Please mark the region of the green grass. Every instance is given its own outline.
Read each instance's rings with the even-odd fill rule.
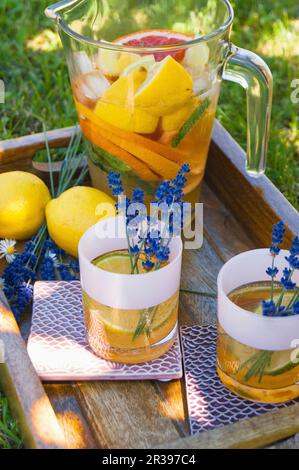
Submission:
[[[11,415],[9,411],[7,401],[5,397],[0,393],[0,449],[7,449],[20,448],[22,443],[21,438],[20,438],[16,424]]]
[[[31,0],[25,4],[17,0],[0,0],[0,28],[2,32],[0,52],[0,78],[4,80],[6,87],[6,105],[1,105],[0,124],[0,140],[41,131],[41,125],[36,115],[45,121],[49,129],[72,125],[77,120],[68,79],[64,56],[58,39],[50,22],[43,14],[44,9],[52,0]],[[292,203],[299,209],[299,152],[298,107],[290,101],[292,79],[299,78],[299,48],[298,44],[299,24],[299,13],[298,0],[265,0],[261,2],[254,0],[233,0],[236,16],[232,40],[239,46],[253,50],[262,56],[271,68],[274,76],[274,100],[268,163],[268,175]],[[242,146],[246,146],[246,119],[245,94],[236,84],[223,83],[218,118]],[[15,425],[8,412],[6,400],[0,394],[0,447],[18,447],[20,444]]]
[[[299,208],[299,104],[292,104],[290,96],[292,92],[291,83],[293,79],[299,78],[299,6],[297,0],[266,0],[262,2],[238,0],[233,0],[236,17],[232,36],[232,40],[236,45],[257,52],[268,64],[273,74],[274,82],[274,93],[272,119],[268,158],[267,173],[276,186],[280,189],[294,206]],[[238,85],[225,82],[222,88],[218,117],[221,122],[241,145],[246,149],[246,111],[244,94]]]

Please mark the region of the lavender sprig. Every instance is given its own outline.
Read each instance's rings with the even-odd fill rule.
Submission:
[[[132,274],[138,273],[138,263],[142,255],[143,259],[142,265],[147,270],[156,270],[160,268],[162,264],[169,260],[170,252],[169,245],[172,237],[177,231],[181,229],[182,222],[181,211],[178,217],[172,210],[175,204],[181,209],[184,195],[183,190],[186,185],[187,179],[185,175],[190,172],[190,168],[188,164],[184,164],[179,171],[177,176],[172,180],[162,182],[158,187],[155,194],[155,199],[152,203],[157,210],[162,206],[166,209],[169,215],[168,237],[165,233],[160,233],[155,227],[155,221],[145,217],[143,214],[136,215],[136,213],[129,215],[128,210],[131,204],[144,205],[144,193],[140,188],[133,189],[131,201],[125,194],[124,187],[119,173],[111,172],[107,175],[107,180],[113,196],[121,197],[116,205],[117,211],[125,216],[126,222],[126,231],[128,243],[128,252],[130,257]],[[137,233],[142,235],[136,240]],[[132,225],[133,220],[136,225]]]
[[[58,279],[66,281],[77,279],[79,270],[78,262],[67,255],[64,251],[57,247],[49,237],[45,223],[39,230],[36,236],[26,243],[25,247],[22,253],[16,254],[13,262],[6,267],[3,274],[3,289],[12,310],[18,322],[24,312],[32,300],[33,294],[33,285],[39,276],[43,280],[53,280]],[[73,135],[65,157],[59,177],[58,187],[56,193],[53,184],[52,163],[52,159],[46,133],[45,134],[46,148],[50,171],[50,176],[52,196],[57,197],[63,192],[71,187],[81,184],[87,173],[87,168],[83,167],[80,171],[79,176],[75,176],[84,161],[84,155],[78,155],[78,151],[81,140],[81,133],[77,128]]]
[[[299,236],[295,237],[291,245],[290,251],[290,255],[285,257],[286,260],[289,266],[284,268],[280,282],[282,289],[280,296],[276,302],[274,300],[274,284],[276,281],[279,271],[275,264],[275,260],[281,249],[283,243],[286,230],[282,220],[273,226],[272,243],[270,247],[270,252],[272,256],[272,266],[267,268],[266,273],[271,279],[271,296],[270,301],[265,300],[262,302],[263,316],[282,316],[297,315],[297,301],[299,301],[297,284],[293,280],[293,276],[296,270],[299,270]],[[283,301],[286,293],[294,290],[294,295],[287,305],[283,305]],[[294,306],[296,306],[296,310],[294,310]]]
[[[172,180],[162,182],[158,187],[155,194],[155,199],[152,203],[156,213],[163,205],[163,209],[167,212],[169,223],[167,230],[163,229],[163,234],[157,227],[158,223],[157,216],[147,217],[146,212],[141,209],[144,208],[145,196],[143,191],[138,188],[133,190],[131,200],[126,196],[120,174],[111,171],[106,177],[113,196],[120,198],[116,206],[118,212],[124,215],[126,223],[126,233],[128,244],[128,252],[130,257],[131,269],[131,274],[139,274],[139,270],[138,265],[141,258],[143,268],[148,271],[160,269],[163,264],[168,262],[170,255],[170,250],[169,246],[172,238],[182,227],[182,208],[184,195],[183,191],[186,185],[187,180],[186,176],[190,171],[189,165],[184,164],[179,171],[176,177]],[[151,333],[151,328],[155,317],[156,307],[149,309],[145,309],[142,313],[133,336],[133,341],[145,332],[149,337]],[[131,203],[135,205],[137,211],[128,211]],[[172,209],[176,206],[180,209],[179,215]]]
[[[291,245],[290,251],[290,255],[285,257],[289,266],[284,268],[280,282],[282,289],[281,293],[277,301],[274,300],[274,287],[279,271],[275,264],[275,260],[280,251],[283,243],[286,230],[284,225],[281,221],[273,226],[272,243],[270,247],[270,252],[273,258],[271,267],[267,268],[266,273],[271,279],[271,293],[270,300],[262,300],[262,307],[263,315],[267,317],[287,317],[293,315],[299,315],[299,289],[293,279],[294,272],[299,269],[299,236],[295,237]],[[266,368],[270,365],[273,353],[272,351],[259,351],[245,362],[241,365],[239,371],[248,366],[250,366],[244,378],[246,382],[257,375],[260,383],[262,381]],[[282,305],[286,292],[294,292],[293,296],[287,305]]]

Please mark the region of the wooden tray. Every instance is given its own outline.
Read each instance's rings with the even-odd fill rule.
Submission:
[[[188,429],[184,380],[169,383],[147,382],[110,382],[41,384],[28,357],[25,346],[30,320],[21,325],[21,333],[2,293],[0,297],[0,338],[5,344],[6,361],[0,368],[0,382],[9,400],[11,408],[18,419],[26,448],[129,448],[246,448],[265,447],[299,433],[299,404],[252,419],[190,437]],[[228,133],[216,122],[209,158],[202,199],[205,204],[204,217],[205,239],[202,249],[195,251],[187,251],[184,256],[182,286],[186,288],[200,288],[204,291],[215,291],[217,274],[224,262],[241,251],[268,246],[273,224],[281,218],[288,227],[287,236],[288,242],[299,229],[299,214],[265,176],[253,180],[244,171],[245,154]],[[44,136],[40,134],[0,143],[0,172],[16,169],[33,171],[30,160],[36,151],[44,147]],[[182,324],[216,323],[216,303],[210,299],[182,294],[180,304],[180,320]],[[51,147],[65,146],[69,141],[72,129],[65,129],[50,132],[48,137]],[[296,439],[292,438],[277,446],[296,447]]]

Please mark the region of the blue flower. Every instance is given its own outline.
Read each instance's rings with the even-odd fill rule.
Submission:
[[[299,315],[299,301],[298,301],[294,303],[293,307],[293,311],[295,315]]]
[[[140,249],[138,245],[132,245],[134,246],[130,246],[130,250],[131,254],[134,254],[135,255],[139,253]]]
[[[112,191],[113,196],[118,196],[122,194],[124,194],[124,190],[121,179],[121,175],[119,173],[111,172],[107,175],[107,180],[110,188]]]
[[[273,229],[272,238],[272,244],[270,248],[270,253],[275,256],[277,256],[280,252],[280,247],[283,242],[285,233],[286,230],[282,221],[279,221],[278,223],[274,225]]]
[[[190,171],[190,167],[188,164],[184,164],[179,171],[177,177],[170,181],[163,181],[158,187],[156,191],[155,198],[158,203],[166,202],[169,206],[170,205],[176,202],[181,202],[184,195],[182,190],[185,188],[187,180],[184,174],[188,174]]]
[[[290,290],[294,290],[296,286],[296,283],[292,282],[291,278],[292,274],[292,270],[287,268],[286,267],[283,271],[283,276],[281,279],[281,283],[284,287],[285,289]]]
[[[291,246],[290,251],[291,255],[299,255],[299,237],[297,236],[296,236],[293,241]]]
[[[150,270],[154,268],[155,264],[151,261],[149,260],[151,259],[147,259],[147,260],[142,262],[143,267],[147,270]]]
[[[288,257],[285,257],[289,264],[292,269],[297,270],[299,269],[299,258],[292,254]]]
[[[279,221],[278,223],[274,225],[273,229],[272,238],[272,243],[275,244],[282,244],[284,239],[285,231],[286,231],[284,225],[282,221]]]
[[[266,270],[266,274],[270,276],[273,280],[276,277],[279,271],[277,267],[270,267]]]
[[[282,249],[278,246],[272,245],[270,248],[270,253],[274,256],[280,255],[279,254],[281,250]]]
[[[144,191],[138,188],[137,188],[133,190],[132,195],[132,203],[139,203],[144,204],[144,195],[145,197]]]
[[[266,316],[274,316],[276,313],[276,308],[275,303],[273,300],[267,301],[263,300],[262,303],[263,315]]]
[[[64,251],[55,245],[51,239],[44,240],[47,235],[44,226],[33,239],[26,243],[23,252],[16,255],[14,260],[5,270],[3,274],[4,284],[4,291],[10,304],[12,310],[17,320],[19,320],[23,312],[32,300],[33,294],[33,284],[37,279],[39,273],[42,280],[55,280],[57,275],[55,268],[59,266],[58,260],[66,256]],[[61,278],[71,280],[76,279],[71,273],[71,271],[78,271],[78,262],[71,260],[69,264],[61,266]]]
[[[56,278],[56,273],[53,261],[51,258],[47,257],[45,257],[42,263],[40,270],[40,275],[42,280],[47,281],[54,281]]]
[[[169,242],[174,233],[174,230],[181,229],[183,211],[181,210],[183,202],[182,201],[187,180],[186,176],[190,171],[190,166],[187,164],[183,164],[174,180],[166,181],[162,181],[158,187],[155,194],[155,200],[152,204],[156,205],[156,210],[163,206],[163,212],[168,208],[168,217],[170,221],[169,236],[162,239],[161,234],[156,230],[152,230],[153,220],[145,216],[141,210],[137,216],[136,214],[128,215],[128,208],[131,201],[124,194],[124,188],[122,183],[120,174],[111,171],[106,178],[114,196],[122,196],[117,205],[118,212],[126,215],[127,235],[129,240],[130,254],[135,257],[141,254],[140,249],[146,255],[146,259],[143,264],[146,269],[159,268],[160,264],[168,261],[170,255]],[[140,203],[144,205],[145,195],[143,190],[137,188],[132,191],[132,203]],[[140,246],[131,240],[138,234],[142,242]],[[139,233],[138,226],[143,229],[142,235]],[[129,224],[134,220],[138,227]],[[179,205],[180,211],[176,211],[177,207],[175,204]],[[144,231],[144,222],[146,228]]]
[[[70,273],[69,265],[65,264],[61,264],[58,268],[59,273],[62,281],[71,281],[78,280],[77,277]]]
[[[158,261],[161,263],[167,262],[169,259],[170,254],[170,250],[168,246],[160,246],[156,252],[155,255]]]

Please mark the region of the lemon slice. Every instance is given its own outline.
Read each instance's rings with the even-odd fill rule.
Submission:
[[[155,65],[155,60],[154,55],[149,55],[144,57],[136,62],[131,64],[123,70],[121,77],[122,76],[127,76],[131,74],[129,73],[140,71],[144,71],[148,72],[149,71],[151,67]]]
[[[128,75],[120,77],[104,94],[101,100],[99,100],[95,109],[95,114],[102,119],[107,122],[126,131],[139,133],[150,134],[154,132],[158,125],[158,117],[155,116],[136,106],[134,102],[134,95],[147,76],[146,70],[137,70]]]
[[[168,56],[161,62],[154,65],[149,71],[147,78],[138,89],[135,96],[135,105],[156,116],[164,116],[170,114],[178,109],[186,102],[191,99],[192,93],[193,82],[191,77],[185,69],[172,57]]]
[[[183,62],[184,67],[188,69],[193,77],[198,77],[204,70],[209,61],[210,53],[209,46],[205,43],[201,43],[194,46],[188,48],[185,55]]]
[[[139,323],[141,316],[145,314],[147,310],[133,309],[127,310],[115,309],[99,304],[84,294],[84,300],[91,315],[96,315],[97,319],[101,322],[106,332],[123,335],[123,339],[120,341],[124,341],[126,335],[130,336],[125,339],[129,342],[133,341],[133,336]],[[165,302],[156,307],[148,309],[148,315],[152,320],[151,328],[153,332],[166,324],[171,317],[175,317],[173,322],[176,322],[176,315],[178,307],[178,293],[177,293]],[[115,342],[116,344],[119,340],[115,338]]]
[[[188,102],[178,110],[173,113],[162,118],[161,125],[163,132],[168,132],[179,131],[183,125],[191,115],[198,105],[198,101],[195,97]]]

